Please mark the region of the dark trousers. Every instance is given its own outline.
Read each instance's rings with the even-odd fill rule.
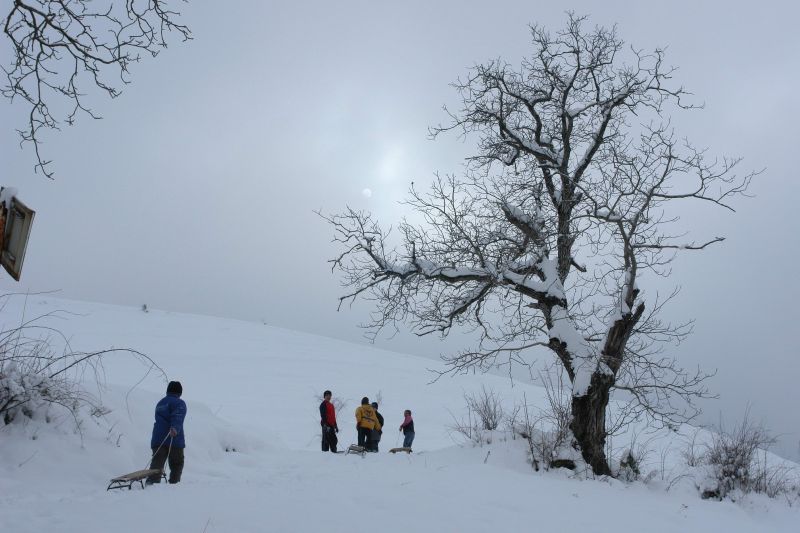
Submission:
[[[370,434],[372,430],[370,429],[359,426],[358,429],[358,446],[365,446],[367,441],[369,440]]]
[[[149,468],[154,469],[163,470],[166,462],[168,461],[170,472],[168,482],[172,484],[177,483],[180,481],[184,463],[184,449],[180,448],[163,446],[160,448],[152,448],[154,454]],[[160,483],[161,479],[160,475],[148,477],[147,483]]]
[[[372,451],[376,452],[379,451],[378,444],[381,438],[381,431],[377,430],[371,430],[368,435],[368,439],[366,442],[366,447],[368,451]]]
[[[321,444],[323,452],[330,451],[336,454],[337,450],[338,439],[334,428],[329,426],[322,426],[322,442]]]

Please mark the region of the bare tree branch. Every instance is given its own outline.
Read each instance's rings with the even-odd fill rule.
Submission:
[[[583,29],[584,18],[569,14],[566,28],[553,35],[539,27],[532,27],[533,52],[517,70],[499,59],[476,67],[454,84],[464,105],[456,112],[448,111],[451,123],[432,129],[433,136],[452,130],[477,137],[476,151],[463,178],[439,177],[426,195],[412,187],[405,205],[416,213],[420,223],[401,222],[393,236],[368,214],[350,209],[339,215],[324,215],[344,251],[331,262],[348,291],[342,300],[364,298],[376,304],[368,328],[372,335],[405,322],[418,334],[447,334],[456,326],[478,334],[477,345],[444,358],[450,373],[527,361],[550,351],[564,370],[572,389],[572,429],[575,445],[596,474],[609,474],[604,446],[607,429],[606,408],[615,390],[632,405],[619,420],[644,417],[665,426],[695,417],[694,400],[710,396],[704,382],[710,374],[682,369],[675,359],[661,352],[667,344],[680,342],[691,331],[691,324],[664,324],[658,317],[668,299],[647,298],[639,285],[650,275],[668,276],[675,254],[685,250],[700,251],[724,238],[693,238],[675,228],[681,202],[700,200],[706,207],[732,210],[731,200],[744,195],[755,173],[735,174],[739,159],[714,159],[673,133],[667,111],[693,107],[683,100],[689,93],[671,83],[675,68],[665,67],[663,51],[626,50],[614,29]]]
[[[35,170],[52,179],[51,161],[43,157],[42,150],[42,129],[58,129],[62,121],[71,126],[80,112],[98,120],[84,99],[86,85],[93,86],[113,98],[120,95],[119,85],[130,83],[130,65],[139,61],[142,54],[154,57],[167,45],[167,34],[175,32],[185,41],[192,38],[189,28],[177,22],[179,13],[169,8],[167,0],[127,0],[102,7],[89,0],[13,0],[3,25],[3,32],[11,42],[12,60],[8,66],[3,66],[6,80],[1,93],[12,102],[20,98],[29,109],[27,125],[18,131],[22,143],[32,142],[37,160]],[[107,78],[115,73],[119,79],[117,84]]]

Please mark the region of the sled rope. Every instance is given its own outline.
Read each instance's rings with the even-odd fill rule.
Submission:
[[[145,467],[145,469],[149,469],[151,464],[152,464],[152,460],[164,444],[166,442],[167,438],[170,438],[169,432],[162,441],[161,443],[152,454],[150,459]],[[172,440],[170,440],[170,452],[171,450]]]

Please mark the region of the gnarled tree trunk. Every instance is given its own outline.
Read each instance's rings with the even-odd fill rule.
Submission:
[[[605,453],[606,431],[606,412],[609,400],[609,392],[613,382],[613,376],[595,373],[592,377],[591,384],[586,395],[572,398],[572,416],[571,429],[581,451],[584,461],[590,466],[596,475],[612,475]]]
[[[419,223],[404,221],[397,227],[403,244],[394,248],[388,241],[389,232],[368,213],[351,209],[328,218],[344,251],[331,261],[348,290],[339,303],[364,295],[377,304],[369,325],[376,332],[399,321],[410,323],[418,335],[447,334],[455,327],[467,327],[481,336],[476,346],[444,358],[453,372],[494,367],[498,357],[520,362],[532,349],[552,350],[572,382],[572,433],[586,463],[599,475],[611,473],[605,452],[606,414],[612,387],[631,390],[639,410],[661,421],[677,422],[687,419],[683,409],[674,407],[667,398],[675,394],[687,403],[706,394],[703,373],[688,374],[672,359],[660,356],[656,345],[682,339],[691,329],[662,322],[657,315],[663,303],[656,298],[647,317],[637,287],[642,271],[661,275],[678,250],[701,250],[723,238],[686,242],[670,225],[675,213],[666,208],[677,201],[701,199],[705,204],[731,209],[728,199],[745,192],[753,173],[738,177],[731,172],[739,160],[705,161],[704,152],[675,136],[666,110],[668,103],[685,109],[683,88],[670,86],[672,69],[665,67],[663,52],[631,50],[628,62],[622,59],[623,42],[613,29],[582,30],[584,19],[570,14],[567,27],[554,35],[539,27],[532,27],[534,51],[517,70],[502,60],[476,66],[457,84],[463,108],[450,114],[451,122],[433,129],[434,135],[455,130],[478,138],[477,153],[471,158],[464,178],[438,177],[427,194],[412,187],[406,205],[421,215]],[[628,120],[643,110],[655,117],[650,125]]]

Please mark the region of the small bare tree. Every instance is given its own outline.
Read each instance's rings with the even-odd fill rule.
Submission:
[[[10,41],[12,50],[10,66],[3,68],[7,78],[1,93],[11,101],[19,99],[29,108],[26,127],[18,130],[23,142],[32,142],[37,160],[35,170],[52,179],[53,173],[47,166],[51,163],[41,153],[41,129],[57,129],[62,121],[71,125],[80,112],[99,119],[85,103],[86,85],[93,86],[113,98],[120,94],[120,85],[129,83],[130,66],[143,54],[153,56],[167,46],[167,33],[176,32],[184,40],[192,38],[189,29],[176,21],[178,13],[170,8],[168,0],[127,0],[123,2],[97,2],[89,0],[13,0],[3,20],[3,32]],[[108,73],[118,77],[118,83],[112,80]],[[63,113],[59,109],[63,102],[67,107]]]
[[[647,416],[661,424],[678,423],[696,414],[691,401],[707,394],[703,371],[687,372],[661,351],[665,343],[682,340],[691,330],[691,321],[676,326],[659,319],[665,300],[643,294],[644,274],[667,275],[676,252],[703,249],[724,239],[716,236],[694,242],[677,224],[679,204],[687,202],[731,210],[730,199],[745,192],[753,174],[735,175],[736,159],[709,160],[704,152],[672,133],[668,108],[686,108],[684,89],[672,86],[673,69],[665,66],[663,51],[627,50],[613,28],[584,29],[584,19],[570,14],[566,28],[553,34],[540,27],[532,27],[533,52],[517,69],[499,59],[473,68],[466,78],[455,83],[463,104],[434,135],[453,130],[477,138],[476,156],[471,157],[464,177],[439,177],[427,194],[412,187],[406,204],[420,220],[400,222],[397,241],[367,213],[351,209],[327,218],[344,250],[332,262],[348,290],[341,302],[363,296],[377,303],[370,326],[375,333],[404,320],[419,334],[448,334],[455,325],[475,328],[481,337],[476,347],[445,358],[452,372],[489,368],[500,360],[523,360],[536,350],[551,352],[567,374],[571,388],[571,429],[573,443],[596,474],[611,474],[605,453],[606,411],[612,390],[624,390],[637,406],[634,416]]]

